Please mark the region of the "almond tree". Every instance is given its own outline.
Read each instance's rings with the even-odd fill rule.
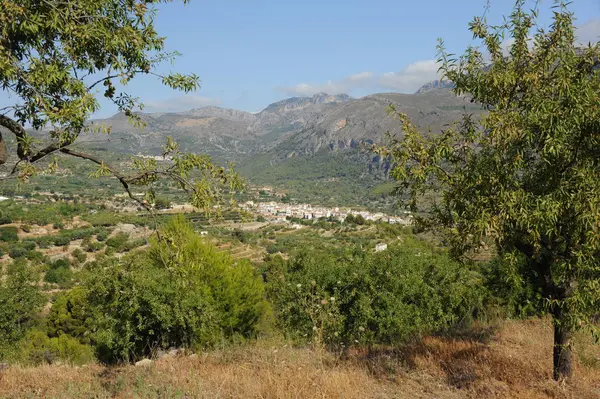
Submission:
[[[594,332],[600,301],[600,96],[599,44],[595,43],[582,47],[576,41],[573,15],[564,3],[557,3],[553,10],[553,21],[547,31],[537,25],[537,9],[526,11],[525,1],[519,0],[509,18],[500,26],[490,26],[484,17],[474,19],[469,27],[475,38],[481,41],[481,47],[470,47],[460,58],[448,53],[440,41],[439,60],[443,77],[454,82],[456,94],[469,96],[487,111],[481,118],[469,115],[439,134],[421,134],[405,115],[396,113],[403,125],[404,137],[392,139],[390,145],[378,151],[392,157],[396,163],[392,174],[414,211],[426,211],[420,221],[424,226],[440,228],[445,234],[455,256],[464,257],[491,243],[509,265],[507,279],[532,286],[544,301],[544,308],[552,317],[554,327],[553,374],[556,380],[572,376],[572,336],[575,329],[588,328]],[[506,55],[503,50],[508,38],[511,44]],[[428,200],[427,210],[423,208],[425,196]],[[432,194],[437,200],[431,205]]]
[[[199,84],[198,76],[175,73],[165,75],[155,72],[158,65],[174,59],[178,54],[164,52],[164,37],[160,36],[153,26],[157,3],[169,3],[169,0],[0,0],[0,88],[14,98],[14,104],[0,109],[0,125],[13,134],[16,140],[15,156],[16,162],[10,174],[25,180],[38,172],[37,162],[51,158],[50,169],[56,169],[56,154],[78,158],[99,165],[94,176],[112,176],[117,178],[130,197],[148,209],[153,198],[152,186],[160,177],[173,180],[190,194],[193,204],[208,211],[223,199],[223,193],[242,187],[238,175],[230,169],[215,166],[207,156],[183,153],[169,138],[163,155],[169,155],[171,162],[158,164],[155,160],[139,159],[134,162],[134,170],[120,171],[94,155],[72,148],[82,133],[99,130],[108,133],[110,129],[89,124],[89,117],[99,109],[98,97],[102,96],[109,100],[135,124],[144,125],[136,111],[143,106],[138,99],[123,91],[130,81],[140,75],[152,75],[169,87],[187,92],[197,89]],[[0,164],[7,163],[10,149],[0,132]],[[40,145],[25,128],[46,131],[46,144]],[[146,187],[149,201],[137,198],[131,192],[131,185]]]

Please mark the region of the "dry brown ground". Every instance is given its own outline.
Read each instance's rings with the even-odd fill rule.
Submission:
[[[11,367],[0,374],[0,397],[13,398],[308,398],[580,398],[600,398],[600,368],[577,365],[574,379],[568,385],[551,381],[551,330],[548,321],[507,322],[497,331],[485,330],[460,338],[427,337],[421,342],[393,350],[387,349],[351,353],[345,361],[328,355],[320,356],[314,350],[260,342],[255,345],[210,352],[201,355],[164,358],[147,367],[108,368],[97,365],[78,367],[52,365],[33,368]],[[600,347],[587,344],[579,350],[587,364],[600,357]]]

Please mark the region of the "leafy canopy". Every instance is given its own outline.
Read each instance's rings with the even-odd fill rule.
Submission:
[[[399,182],[399,192],[409,196],[408,204],[415,210],[425,211],[421,221],[425,225],[443,227],[455,256],[467,255],[483,246],[493,244],[508,263],[506,279],[531,285],[542,297],[555,319],[555,324],[566,331],[583,325],[592,326],[591,319],[597,310],[600,296],[600,116],[600,48],[597,42],[582,46],[576,42],[573,15],[562,2],[554,7],[553,22],[547,31],[537,25],[537,10],[525,11],[525,1],[518,1],[510,16],[502,26],[490,26],[484,18],[475,18],[470,27],[475,39],[481,40],[481,47],[471,47],[460,57],[448,54],[440,41],[439,59],[443,76],[454,82],[456,95],[468,95],[488,111],[481,119],[466,114],[463,120],[437,135],[419,133],[405,115],[397,114],[403,126],[404,137],[394,139],[389,146],[378,150],[392,157],[396,164],[392,174]],[[425,210],[420,199],[432,193],[441,193],[441,199]],[[513,41],[506,55],[503,51],[503,42],[510,37]]]
[[[156,161],[140,159],[134,162],[135,175],[125,175],[93,155],[73,150],[72,146],[82,133],[102,131],[111,132],[109,128],[88,123],[89,117],[99,109],[98,98],[105,97],[136,124],[144,125],[136,110],[144,108],[140,100],[123,91],[130,81],[140,75],[152,75],[169,87],[187,92],[199,88],[199,79],[195,74],[185,75],[178,73],[162,74],[156,73],[156,67],[165,62],[173,60],[180,54],[164,50],[165,39],[155,29],[156,4],[171,2],[166,0],[0,0],[0,88],[16,99],[15,104],[0,109],[0,125],[15,135],[17,162],[10,173],[26,179],[36,173],[35,162],[57,153],[91,161],[99,166],[93,177],[112,176],[117,178],[132,199],[149,209],[154,200],[153,184],[161,177],[173,180],[190,194],[193,203],[206,210],[222,200],[220,186],[228,186],[227,191],[241,188],[241,179],[230,169],[216,167],[208,157],[181,153],[175,143],[168,139],[164,151],[165,157],[172,160],[165,165],[158,165]],[[25,127],[48,130],[46,143],[42,146],[26,131]],[[133,198],[129,185],[146,186],[148,195],[145,200]],[[10,155],[0,133],[0,165],[8,161]],[[53,172],[57,166],[55,158],[48,169]],[[189,174],[194,171],[198,172],[193,180]]]

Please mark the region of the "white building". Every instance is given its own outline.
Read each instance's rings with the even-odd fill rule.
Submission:
[[[388,246],[386,243],[378,243],[375,248],[375,252],[379,252],[387,250]]]

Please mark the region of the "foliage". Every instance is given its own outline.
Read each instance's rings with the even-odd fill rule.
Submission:
[[[9,226],[7,227],[1,227],[0,230],[0,241],[7,242],[14,242],[18,241],[17,228],[13,226]]]
[[[0,213],[0,225],[3,225],[12,223],[12,219],[7,215]]]
[[[0,210],[5,216],[13,221],[19,221],[26,224],[33,225],[45,225],[53,223],[59,223],[66,219],[68,219],[75,215],[84,213],[87,207],[82,205],[69,204],[64,202],[60,202],[53,204],[30,204],[24,206],[13,201],[2,201],[0,204]]]
[[[482,287],[482,276],[466,266],[451,261],[444,253],[435,251],[427,245],[413,240],[408,240],[381,253],[373,254],[362,251],[358,248],[337,257],[325,252],[306,251],[295,254],[287,262],[279,257],[270,258],[264,267],[267,283],[267,292],[276,312],[277,320],[281,327],[293,337],[314,339],[318,342],[347,346],[356,344],[395,343],[424,334],[451,328],[471,319],[471,314],[482,306],[486,293]]]
[[[24,248],[19,246],[15,246],[11,248],[9,252],[9,255],[12,259],[16,259],[25,256],[25,255],[27,252],[28,251]]]
[[[88,302],[94,310],[99,327],[94,335],[100,358],[106,361],[127,361],[151,354],[156,349],[174,347],[193,347],[213,344],[221,340],[229,340],[237,336],[250,337],[256,333],[258,322],[265,308],[263,285],[250,264],[234,260],[200,238],[182,218],[176,218],[161,230],[162,240],[153,242],[149,251],[130,254],[120,260],[108,259],[102,262],[88,264],[89,272],[84,283]]]
[[[49,337],[57,337],[62,335],[66,335],[75,338],[84,344],[89,344],[92,338],[92,334],[94,327],[94,318],[91,308],[87,302],[87,293],[82,287],[75,287],[70,290],[58,296],[54,302],[46,319],[46,330]]]
[[[44,299],[38,289],[33,283],[37,282],[38,277],[23,259],[13,262],[6,267],[6,273],[0,281],[0,358],[5,356],[7,349],[13,344],[23,337],[24,333],[31,327],[40,309],[44,302]]]
[[[52,338],[48,337],[44,332],[37,330],[30,330],[19,344],[15,352],[12,356],[16,362],[27,365],[31,365],[50,364],[59,361],[65,362],[74,365],[79,365],[89,363],[94,360],[94,355],[93,348],[83,344],[71,336],[63,334]]]
[[[469,27],[475,38],[481,40],[490,58],[477,47],[469,48],[463,56],[456,58],[440,45],[441,73],[455,84],[455,92],[460,95],[466,94],[490,112],[477,121],[467,114],[461,122],[437,135],[421,136],[405,115],[398,114],[404,133],[404,139],[394,139],[388,148],[378,151],[392,158],[396,165],[392,172],[393,177],[401,182],[400,191],[408,191],[412,208],[416,211],[423,195],[433,191],[442,193],[442,199],[428,210],[429,216],[421,221],[427,226],[444,226],[455,256],[468,254],[486,244],[495,246],[499,254],[509,265],[503,269],[507,279],[532,288],[531,295],[542,297],[555,322],[555,378],[571,375],[570,337],[573,330],[582,327],[594,329],[593,319],[597,316],[597,299],[600,295],[600,237],[598,233],[600,216],[600,158],[599,153],[600,103],[600,47],[598,43],[578,48],[572,14],[565,3],[559,2],[555,8],[552,25],[548,31],[537,28],[537,8],[527,13],[524,1],[517,1],[514,11],[501,27],[490,26],[484,18],[475,18]],[[504,56],[502,42],[508,34],[514,41]]]
[[[106,245],[109,247],[113,248],[118,251],[122,249],[129,238],[129,235],[125,233],[121,232],[118,233],[118,234],[106,240]]]
[[[230,167],[217,167],[208,156],[181,152],[169,136],[163,149],[164,162],[143,158],[134,158],[127,175],[108,164],[106,160],[93,154],[71,149],[82,133],[110,133],[110,127],[89,122],[90,117],[99,109],[99,97],[111,102],[138,127],[143,127],[145,123],[139,112],[144,106],[138,99],[124,91],[130,81],[140,75],[153,76],[167,86],[187,93],[199,88],[199,79],[195,74],[185,75],[178,73],[161,74],[156,71],[162,63],[173,61],[179,54],[165,51],[165,38],[159,35],[154,25],[157,4],[170,0],[80,0],[72,3],[59,0],[46,0],[42,3],[31,0],[0,0],[0,35],[3,43],[0,47],[0,87],[15,99],[15,103],[4,108],[0,118],[0,126],[8,130],[16,139],[16,163],[11,174],[25,181],[38,174],[41,161],[49,161],[44,166],[50,174],[57,171],[59,159],[55,154],[89,162],[97,167],[89,177],[114,177],[131,199],[150,211],[160,179],[167,179],[175,183],[189,195],[191,203],[208,213],[229,199],[229,195],[243,187],[243,181]],[[0,165],[8,160],[6,143],[0,134]],[[143,199],[133,196],[131,186],[141,187],[147,196]],[[26,130],[26,126],[45,133],[42,140],[35,138]]]
[[[87,254],[80,249],[78,248],[74,250],[73,251],[71,254],[76,261],[80,264],[85,262],[87,258]]]
[[[172,208],[171,207],[171,202],[167,199],[163,197],[157,197],[154,202],[154,207],[159,210],[168,209]]]
[[[68,287],[72,284],[73,272],[70,267],[70,263],[64,258],[56,261],[50,265],[50,269],[46,273],[43,280],[49,283],[58,284],[62,288]]]

